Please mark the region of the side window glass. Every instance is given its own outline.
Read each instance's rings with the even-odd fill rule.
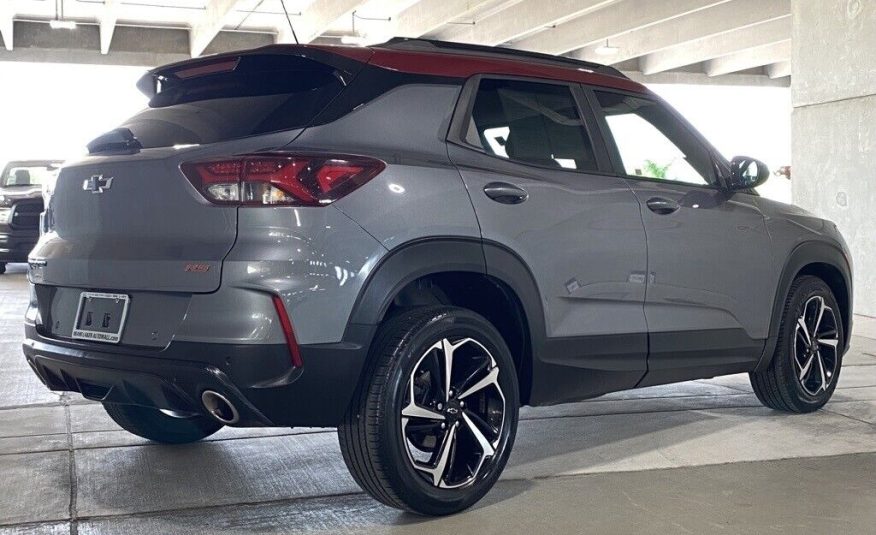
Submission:
[[[593,171],[598,168],[592,144],[569,87],[560,85],[504,80],[487,79],[480,82],[466,136],[466,141],[488,153],[502,158],[541,166]]]
[[[708,152],[672,114],[661,105],[654,101],[613,93],[596,91],[597,98],[606,116],[606,120],[619,152],[627,175],[697,185],[709,185],[714,183],[711,158]]]

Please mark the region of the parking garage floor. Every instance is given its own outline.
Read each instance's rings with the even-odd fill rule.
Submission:
[[[516,446],[501,483],[474,509],[449,518],[425,519],[381,506],[361,493],[346,471],[333,430],[311,429],[223,430],[203,443],[183,446],[158,446],[119,430],[98,405],[75,395],[51,393],[34,377],[21,356],[22,316],[28,295],[23,266],[13,266],[0,280],[0,534],[36,533],[47,534],[268,532],[287,533],[573,533],[779,533],[816,532],[873,533],[876,505],[876,320],[859,317],[834,400],[825,409],[813,415],[784,415],[761,407],[742,375],[614,394],[578,404],[524,410]]]

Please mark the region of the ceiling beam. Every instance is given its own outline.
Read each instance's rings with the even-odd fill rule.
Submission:
[[[761,74],[751,74],[735,73],[717,77],[708,77],[704,72],[693,72],[675,71],[663,72],[653,75],[645,75],[638,71],[621,71],[627,76],[634,81],[644,84],[673,84],[696,85],[742,86],[753,87],[790,87],[790,78],[771,79]]]
[[[13,22],[15,14],[13,10],[12,2],[0,2],[0,35],[2,37],[6,51],[13,51]]]
[[[240,0],[211,0],[207,2],[205,11],[200,16],[199,20],[193,23],[190,32],[190,52],[192,57],[200,56],[226,24],[233,13],[236,5]]]
[[[365,0],[314,0],[303,12],[301,16],[293,16],[291,19],[295,32],[290,31],[287,21],[283,21],[279,27],[277,43],[294,43],[296,35],[299,43],[304,44],[312,41],[330,28],[332,24],[344,17],[351,17],[352,12],[364,4]]]
[[[732,73],[775,63],[790,61],[791,57],[791,41],[789,39],[781,42],[746,50],[733,54],[710,60],[704,65],[704,72],[711,77]]]
[[[590,61],[618,63],[675,46],[731,31],[748,26],[790,16],[791,10],[791,0],[735,0],[699,11],[655,25],[612,38],[609,44],[619,49],[617,54],[608,57],[597,54],[598,43],[576,51],[569,55],[575,58]]]
[[[16,21],[16,45],[14,51],[7,51],[0,45],[0,61],[20,61],[36,63],[64,63],[106,65],[127,65],[148,68],[184,60],[190,57],[190,37],[188,28],[135,27],[117,24],[108,54],[99,54],[99,26],[95,24],[81,24],[73,32],[54,30],[47,24],[40,22]],[[274,34],[263,32],[238,31],[234,32],[220,32],[210,45],[209,50],[219,53],[228,51],[254,48],[273,44]]]
[[[396,35],[402,37],[420,37],[439,28],[455,19],[468,16],[482,6],[491,2],[493,0],[420,0],[400,13],[397,18]]]
[[[766,75],[771,79],[785,78],[783,77],[791,76],[791,61],[783,61],[766,66]]]
[[[649,54],[639,59],[639,65],[642,72],[647,75],[666,71],[728,55],[752,48],[756,48],[790,39],[792,22],[789,16],[750,26],[744,26],[734,30],[683,44]]]
[[[522,49],[552,54],[562,54],[589,45],[597,43],[618,35],[654,25],[729,1],[730,0],[683,0],[665,1],[643,0],[624,0],[608,7],[548,29],[514,43],[514,47]]]
[[[540,29],[563,23],[614,3],[620,0],[558,0],[547,2],[543,0],[524,0],[499,12],[470,24],[460,24],[446,27],[436,34],[437,38],[447,40],[494,46],[518,39]]]
[[[100,44],[101,54],[108,54],[115,28],[118,16],[118,9],[120,4],[120,0],[105,0],[103,9],[99,17]]]

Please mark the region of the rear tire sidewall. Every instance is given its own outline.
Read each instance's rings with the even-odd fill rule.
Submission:
[[[104,402],[103,406],[107,413],[120,427],[133,434],[152,441],[167,444],[184,444],[198,441],[213,434],[222,428],[222,424],[205,415],[178,418],[164,414],[158,409],[132,405]]]
[[[518,421],[519,397],[516,372],[510,352],[500,335],[490,323],[473,312],[460,310],[440,315],[410,335],[397,354],[380,400],[380,405],[386,418],[379,432],[386,456],[383,465],[397,467],[387,474],[394,488],[408,489],[403,498],[419,513],[434,515],[448,514],[467,508],[482,498],[495,483],[503,470],[512,449]],[[483,467],[473,483],[459,489],[442,489],[431,484],[411,465],[402,433],[400,413],[406,398],[406,388],[414,367],[429,347],[444,338],[456,339],[465,337],[473,338],[485,346],[499,365],[499,383],[505,397],[505,418],[496,456]]]
[[[792,297],[783,326],[784,330],[782,338],[783,347],[781,347],[780,364],[777,371],[781,374],[781,380],[786,383],[791,391],[794,404],[800,412],[812,412],[824,406],[834,393],[839,379],[842,366],[843,350],[845,338],[841,316],[841,310],[830,288],[822,281],[816,278],[812,278],[803,282]],[[826,305],[832,309],[836,319],[838,340],[835,372],[826,391],[822,391],[814,396],[805,391],[798,378],[794,352],[796,322],[803,312],[803,307],[808,300],[816,296],[824,298]]]

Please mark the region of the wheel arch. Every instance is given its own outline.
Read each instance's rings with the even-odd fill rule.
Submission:
[[[777,289],[772,310],[769,334],[763,355],[755,371],[762,371],[768,367],[775,351],[783,307],[793,281],[799,276],[810,275],[820,278],[830,287],[841,309],[840,314],[845,336],[843,352],[848,349],[850,341],[850,331],[852,322],[853,299],[851,266],[840,248],[830,243],[819,241],[808,241],[800,244],[794,248],[787,258]]]
[[[522,259],[514,253],[501,245],[474,238],[447,237],[416,240],[399,246],[386,255],[371,272],[353,308],[348,329],[371,325],[373,333],[381,322],[401,307],[434,304],[461,306],[481,314],[495,326],[511,350],[517,369],[522,404],[528,403],[531,390],[534,342],[542,339],[544,331],[544,315],[535,281]]]

